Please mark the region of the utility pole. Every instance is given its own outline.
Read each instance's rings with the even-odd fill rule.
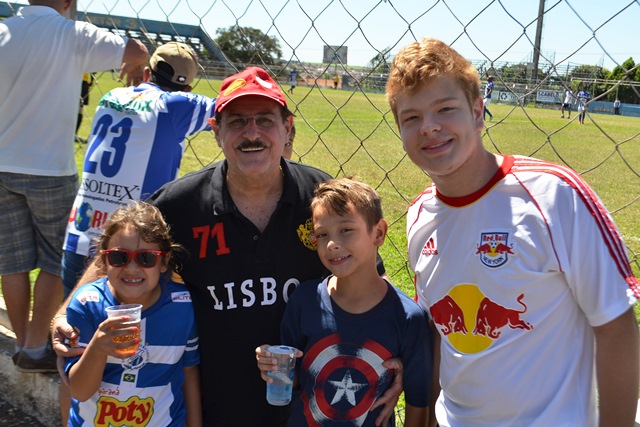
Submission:
[[[536,31],[535,42],[533,54],[533,68],[531,77],[533,85],[537,85],[539,60],[540,54],[542,34],[543,24],[544,11],[545,7],[545,0],[540,0],[539,3]]]

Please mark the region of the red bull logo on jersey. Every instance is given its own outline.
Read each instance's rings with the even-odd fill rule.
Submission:
[[[513,248],[513,244],[509,245],[508,241],[509,233],[501,232],[490,232],[486,233],[481,233],[480,242],[477,246],[475,254],[479,255],[481,263],[490,268],[496,268],[505,265],[509,259],[509,255],[515,255]]]
[[[152,398],[148,398],[142,399],[138,397],[130,397],[127,401],[123,402],[111,397],[101,396],[97,403],[97,410],[93,425],[102,427],[115,426],[130,426],[143,427],[148,425],[153,415],[154,402]]]
[[[524,294],[520,294],[511,301],[503,301],[497,302],[483,294],[476,285],[462,284],[451,289],[449,293],[432,305],[429,310],[432,319],[442,336],[450,342],[452,346],[462,353],[471,354],[480,352],[490,347],[492,343],[500,338],[505,330],[516,330],[529,331],[533,329],[533,325],[526,320],[527,307]]]

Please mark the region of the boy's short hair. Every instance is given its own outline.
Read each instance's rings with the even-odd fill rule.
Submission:
[[[362,182],[349,178],[336,178],[320,183],[316,189],[311,204],[312,212],[317,208],[321,208],[341,216],[349,213],[351,206],[364,218],[369,232],[383,217],[381,199],[377,192],[370,186]]]
[[[480,89],[481,85],[477,70],[463,57],[459,53],[442,41],[432,38],[425,38],[418,42],[414,42],[406,46],[395,56],[386,86],[386,96],[397,123],[397,96],[401,93],[406,92],[410,94],[416,91],[422,83],[428,83],[433,79],[445,75],[452,75],[464,92],[471,106],[477,98],[481,96]]]

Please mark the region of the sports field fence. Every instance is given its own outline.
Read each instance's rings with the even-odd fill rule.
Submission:
[[[487,123],[483,138],[491,151],[535,156],[562,163],[576,169],[595,188],[614,217],[627,244],[636,275],[640,270],[640,71],[630,54],[619,54],[616,39],[633,36],[636,30],[621,27],[621,22],[640,22],[640,1],[622,0],[599,1],[553,0],[526,7],[528,14],[523,16],[519,0],[444,1],[375,0],[367,1],[324,0],[213,0],[77,1],[76,19],[87,20],[121,34],[141,39],[151,50],[169,40],[183,41],[193,46],[200,56],[201,72],[194,91],[216,97],[221,79],[251,64],[231,61],[216,40],[218,27],[235,27],[241,36],[238,42],[251,52],[252,63],[266,68],[282,85],[296,119],[297,135],[293,160],[319,166],[333,175],[355,175],[374,186],[382,195],[391,232],[382,252],[391,278],[406,289],[411,286],[404,233],[406,207],[429,182],[428,176],[417,170],[403,152],[401,140],[383,96],[387,73],[395,51],[410,42],[429,35],[444,40],[465,55],[478,69],[483,84],[489,74],[495,77],[493,104],[495,119]],[[189,139],[181,174],[223,159],[210,135]],[[560,119],[560,104],[568,87],[575,93],[586,85],[593,96],[585,125],[579,127],[575,105],[571,118]],[[283,57],[274,58],[249,41],[249,28],[256,28],[278,41]],[[97,100],[114,83],[115,73],[98,73],[90,97]],[[349,46],[364,46],[371,59],[366,65],[354,66],[348,62]],[[0,9],[6,17],[14,14],[21,5],[0,0]],[[481,34],[488,27],[500,26],[500,37],[489,42]],[[435,19],[448,27],[446,34],[429,33]],[[316,61],[309,61],[305,49],[311,40],[318,51]],[[289,74],[296,67],[298,88],[289,94]],[[544,35],[558,34],[558,24],[564,27],[564,43]],[[618,97],[622,103],[622,116],[614,115],[613,101]],[[90,123],[93,109],[84,109],[85,121]],[[502,60],[520,51],[520,61]],[[350,22],[349,28],[335,27],[331,23]],[[293,19],[298,27],[305,31],[291,32]],[[554,51],[555,44],[564,46],[562,54]],[[383,14],[385,28],[375,25]],[[597,20],[587,11],[597,8]],[[339,76],[338,89],[334,89],[333,78]],[[76,143],[79,151],[86,150],[86,144]],[[592,63],[581,60],[587,52]]]
[[[492,107],[499,111],[494,121],[487,123],[484,139],[492,151],[543,157],[574,167],[598,190],[598,177],[617,176],[615,196],[598,191],[615,218],[627,243],[634,268],[638,271],[640,247],[640,136],[640,121],[624,121],[624,116],[640,116],[640,69],[630,56],[618,54],[615,39],[634,29],[620,27],[619,20],[640,21],[640,1],[616,0],[598,4],[598,20],[587,20],[585,11],[596,6],[591,2],[560,0],[540,1],[537,7],[528,7],[530,14],[524,17],[514,1],[433,1],[415,2],[391,0],[349,2],[337,0],[306,1],[216,0],[209,2],[189,0],[105,1],[79,1],[71,15],[128,36],[141,39],[151,50],[170,39],[188,42],[200,54],[201,72],[194,91],[216,95],[220,80],[250,64],[230,61],[216,41],[219,17],[225,17],[227,25],[249,37],[246,28],[256,28],[277,40],[284,54],[279,59],[269,56],[245,39],[243,49],[254,50],[251,63],[268,69],[281,83],[296,117],[299,140],[294,146],[294,159],[312,164],[319,157],[321,166],[333,175],[359,175],[402,208],[386,210],[392,229],[385,254],[399,260],[388,273],[402,283],[410,280],[403,238],[393,230],[404,229],[404,208],[430,180],[406,167],[409,160],[401,150],[378,152],[372,142],[383,133],[387,144],[402,147],[398,132],[386,104],[380,102],[393,53],[412,40],[431,35],[449,43],[466,56],[478,68],[483,84],[488,74],[496,77]],[[575,105],[571,121],[551,121],[536,113],[535,107],[558,110],[568,87],[575,92],[587,85],[593,96],[585,127],[578,135]],[[575,39],[572,50],[558,54],[553,50],[554,40],[544,38],[559,22],[567,28],[566,37]],[[190,139],[186,154],[198,163],[182,173],[221,159],[221,153],[209,153]],[[351,45],[365,45],[372,58],[366,66],[350,66],[344,50]],[[100,83],[115,78],[115,73],[97,73],[91,96],[98,99],[110,85]],[[304,61],[297,53],[310,39],[318,49],[318,62]],[[514,144],[512,131],[524,119],[527,144]],[[500,40],[485,41],[479,35],[488,26],[500,26]],[[0,1],[0,10],[7,17],[18,11],[20,3]],[[446,35],[429,33],[430,24],[436,19],[450,28]],[[287,93],[290,69],[297,68],[297,93]],[[528,51],[519,62],[502,61],[514,49],[523,50]],[[305,33],[288,31],[292,17],[304,23]],[[614,99],[622,100],[622,117],[612,117]],[[387,27],[381,29],[369,24],[383,13]],[[565,140],[587,140],[588,146],[565,147]],[[332,28],[330,24],[346,17],[351,28]],[[405,180],[416,181],[418,191],[406,192]],[[575,62],[586,51],[595,63]],[[338,98],[332,93],[334,76],[339,76]],[[90,123],[93,109],[84,110],[85,120]],[[384,42],[374,42],[381,31],[385,32]],[[78,144],[78,150],[86,150],[86,145]],[[602,66],[605,59],[614,66]]]
[[[158,45],[174,39],[191,44],[200,56],[201,70],[195,91],[216,96],[221,79],[252,64],[267,68],[281,84],[296,118],[298,139],[294,145],[294,160],[320,166],[334,175],[356,175],[381,191],[391,229],[384,256],[392,258],[390,276],[400,283],[411,283],[404,238],[404,211],[415,195],[430,182],[427,176],[416,171],[402,151],[398,131],[382,95],[393,53],[409,42],[430,35],[450,43],[475,65],[484,84],[488,75],[495,76],[493,103],[497,119],[487,123],[484,139],[492,151],[537,156],[566,164],[576,169],[595,187],[618,223],[636,272],[639,268],[640,238],[640,121],[625,117],[640,116],[640,68],[629,55],[618,53],[617,38],[634,29],[621,27],[620,21],[640,22],[640,1],[616,0],[597,4],[597,19],[587,12],[596,7],[591,1],[546,0],[524,8],[514,0],[452,1],[438,0],[417,2],[405,0],[353,1],[335,0],[305,1],[223,0],[205,1],[183,0],[112,1],[78,0],[70,15],[142,41],[153,51]],[[543,109],[559,110],[566,88],[576,91],[587,85],[593,96],[584,129],[578,129],[576,106],[570,120],[550,120]],[[217,28],[235,28],[241,36],[237,44],[250,51],[253,64],[232,62],[217,42]],[[195,159],[180,172],[185,173],[221,159],[221,153],[210,149],[212,138],[208,137],[209,144],[196,144],[190,138],[185,157]],[[278,41],[283,56],[275,59],[253,44],[248,28],[255,28]],[[97,100],[115,79],[115,73],[97,73],[91,97]],[[371,59],[365,66],[350,66],[347,56],[349,45],[359,46],[352,56],[366,49]],[[562,54],[552,47],[559,42],[544,34],[555,34],[560,23],[573,43],[564,42]],[[6,17],[15,13],[22,4],[0,0],[0,10]],[[500,38],[489,41],[480,35],[489,26],[500,26]],[[316,63],[303,60],[309,42],[318,49]],[[435,19],[449,27],[446,34],[428,33]],[[289,72],[296,68],[298,86],[293,94],[289,93]],[[622,101],[622,117],[612,117],[616,97]],[[379,150],[376,140],[382,138],[395,150]],[[503,61],[514,52],[523,52],[520,61]],[[93,108],[84,109],[85,121],[90,123]],[[349,28],[336,28],[332,23],[349,21]],[[289,30],[293,19],[304,32]],[[577,62],[587,52],[593,63]],[[385,28],[373,25],[384,14]],[[339,77],[337,92],[333,93],[333,77]],[[573,140],[585,142],[571,147],[566,143]],[[606,178],[616,177],[616,183],[607,183]],[[78,144],[78,150],[86,150],[86,145]],[[526,140],[519,144],[514,137]]]

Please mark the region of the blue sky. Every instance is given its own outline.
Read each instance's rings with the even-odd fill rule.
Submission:
[[[530,60],[535,34],[539,2],[535,0],[331,0],[117,0],[78,0],[78,10],[146,18],[194,25],[200,23],[213,38],[217,29],[237,24],[258,28],[280,40],[284,56],[310,62],[322,62],[323,45],[347,45],[349,65],[365,65],[380,51],[391,48],[392,54],[411,41],[427,36],[435,37],[451,44],[468,59],[522,62]],[[547,0],[541,53],[555,63],[602,65],[610,69],[631,57],[640,63],[640,46],[637,41],[637,26],[640,21],[640,0]]]

